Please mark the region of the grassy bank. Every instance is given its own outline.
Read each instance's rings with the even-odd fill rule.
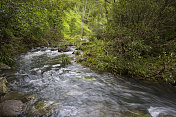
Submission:
[[[122,51],[120,47],[114,47],[113,43],[112,41],[102,40],[98,40],[95,38],[91,38],[89,39],[90,41],[89,42],[83,41],[82,42],[78,40],[77,42],[74,42],[79,50],[83,50],[83,54],[81,55],[77,55],[77,61],[84,65],[97,70],[102,71],[106,71],[110,72],[114,74],[126,75],[140,80],[146,80],[159,82],[163,82],[171,84],[175,83],[174,75],[175,77],[174,64],[176,63],[175,59],[174,59],[169,56],[163,54],[163,55],[158,57],[146,56],[136,56],[135,58],[131,58],[128,54],[130,53],[124,53],[120,52]]]

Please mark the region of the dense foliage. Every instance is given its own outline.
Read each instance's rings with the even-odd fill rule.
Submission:
[[[104,40],[102,41],[98,40],[90,41],[85,48],[85,44],[83,47],[85,51],[83,56],[88,58],[82,63],[94,68],[101,70],[106,70],[110,71],[114,73],[118,73],[131,76],[137,78],[141,79],[165,81],[174,84],[176,80],[176,52],[175,54],[176,46],[176,14],[175,16],[176,8],[176,0],[163,0],[159,1],[149,0],[120,0],[118,1],[105,1],[109,9],[105,9],[108,11],[108,14],[105,13],[107,18],[106,30],[104,34],[102,34],[100,39]]]
[[[121,54],[116,56],[122,56],[123,60],[126,61],[125,64],[127,72],[131,72],[136,75],[140,75],[140,77],[144,78],[164,80],[168,82],[175,82],[176,78],[176,58],[175,54],[176,46],[176,14],[175,16],[176,8],[176,0],[162,0],[158,1],[152,0],[121,0],[112,5],[112,13],[111,17],[112,19],[109,23],[109,28],[111,33],[110,36],[113,41],[114,49],[116,49],[115,54]]]
[[[2,0],[0,4],[0,28],[1,26],[0,33],[0,62],[4,62],[8,64],[11,56],[16,54],[17,53],[25,51],[28,48],[35,47],[33,46],[47,45],[62,38],[62,36],[61,31],[63,27],[62,24],[62,8],[60,4],[62,4],[63,3],[59,0],[52,1],[44,0],[25,0],[27,1],[21,0]]]

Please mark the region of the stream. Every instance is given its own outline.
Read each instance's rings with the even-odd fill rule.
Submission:
[[[46,116],[57,117],[128,117],[128,113],[140,112],[151,117],[159,117],[165,115],[169,115],[176,116],[176,88],[154,83],[141,81],[137,81],[133,79],[119,76],[115,76],[109,73],[99,73],[98,71],[92,70],[79,64],[75,62],[75,55],[71,53],[75,51],[75,47],[70,47],[72,51],[66,52],[58,52],[57,48],[43,47],[39,47],[33,49],[30,51],[17,57],[17,63],[14,69],[14,74],[8,77],[8,80],[11,90],[21,92],[25,94],[34,94],[38,97],[38,101],[45,101],[56,102],[59,106],[52,112]],[[58,59],[62,54],[66,54],[70,57],[73,57],[72,63],[64,66],[59,63]],[[23,116],[27,116],[28,112]]]

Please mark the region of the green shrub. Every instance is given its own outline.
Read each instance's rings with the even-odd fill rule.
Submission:
[[[81,55],[81,52],[78,50],[73,53],[76,55]]]
[[[62,54],[61,57],[61,63],[62,65],[66,65],[71,64],[71,60],[72,60],[68,55],[64,54]]]
[[[3,63],[10,66],[14,64],[15,61],[14,60],[11,56],[7,55],[0,54],[0,63]]]

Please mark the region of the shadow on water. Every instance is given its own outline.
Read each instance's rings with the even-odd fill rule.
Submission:
[[[56,48],[36,48],[25,54],[20,55],[17,60],[17,64],[15,68],[17,71],[13,76],[8,78],[11,87],[14,91],[18,91],[27,94],[34,94],[38,96],[38,100],[50,101],[54,101],[60,104],[55,111],[50,116],[66,117],[64,116],[79,117],[119,117],[128,116],[128,114],[123,112],[131,112],[140,111],[140,112],[153,117],[157,117],[162,114],[171,115],[176,116],[176,89],[173,87],[168,87],[158,84],[151,83],[138,81],[131,79],[118,76],[114,76],[108,73],[99,73],[81,65],[75,62],[73,52],[75,50],[72,46],[70,52],[63,52],[70,57],[73,57],[72,64],[62,66],[60,61],[60,57],[63,53],[62,52],[58,52]]]

